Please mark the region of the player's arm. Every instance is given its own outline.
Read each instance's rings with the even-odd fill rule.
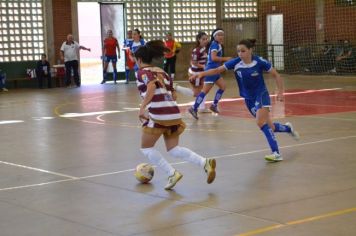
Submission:
[[[193,60],[191,60],[191,64],[196,67],[199,68],[204,69],[205,67],[205,65],[201,64],[197,61]]]
[[[275,68],[272,68],[269,72],[272,76],[275,79],[278,91],[277,96],[277,100],[282,101],[284,100],[284,82],[282,78]]]
[[[146,94],[141,104],[139,114],[139,119],[142,120],[148,120],[148,118],[145,114],[145,110],[146,106],[150,103],[154,95],[156,87],[155,80],[148,82],[147,87]]]
[[[193,75],[189,77],[189,80],[191,80],[204,77],[206,76],[217,75],[215,74],[220,74],[226,71],[226,70],[225,66],[221,66],[217,68],[216,68],[201,72],[197,74]]]
[[[221,57],[217,56],[218,51],[217,53],[217,51],[212,51],[211,53],[211,57],[212,61],[217,62],[222,62],[222,63],[227,61],[233,58],[229,57]]]

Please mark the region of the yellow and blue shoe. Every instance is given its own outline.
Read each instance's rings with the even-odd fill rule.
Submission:
[[[265,156],[265,160],[269,162],[278,162],[283,160],[283,159],[279,153],[275,152],[272,152],[274,153]]]

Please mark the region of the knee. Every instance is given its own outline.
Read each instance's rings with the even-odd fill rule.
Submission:
[[[267,123],[265,121],[257,120],[256,119],[256,123],[259,128],[261,128]]]

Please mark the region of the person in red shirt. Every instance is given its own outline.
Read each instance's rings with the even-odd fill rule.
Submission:
[[[167,33],[166,36],[165,46],[170,50],[170,52],[165,54],[165,60],[164,67],[164,71],[169,74],[172,79],[174,79],[175,72],[176,56],[176,55],[179,51],[181,47],[181,44],[173,39],[172,33]]]
[[[117,70],[116,65],[118,57],[120,60],[120,48],[118,42],[118,40],[114,37],[113,36],[113,31],[109,29],[107,32],[107,38],[104,39],[103,46],[103,58],[104,62],[103,75],[103,79],[101,83],[102,84],[106,83],[107,77],[107,69],[110,62],[111,61],[112,62],[113,72],[113,79],[115,84],[117,84]],[[118,52],[118,54],[117,55],[116,48]]]

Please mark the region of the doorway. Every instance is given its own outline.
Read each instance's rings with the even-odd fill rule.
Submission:
[[[123,4],[106,4],[95,2],[78,2],[78,29],[80,46],[81,45],[91,49],[91,52],[80,50],[80,68],[82,84],[99,84],[103,79],[103,70],[102,51],[103,41],[106,36],[106,32],[109,28],[113,30],[113,36],[116,37],[121,48],[125,35],[124,12]],[[121,51],[121,59],[118,60],[117,65],[117,70],[119,74],[125,72],[125,59],[123,54]],[[110,62],[108,70],[109,73],[113,71],[112,67]],[[122,79],[119,75],[118,79]]]
[[[268,56],[268,60],[272,62],[274,67],[278,70],[284,70],[284,53],[283,26],[283,14],[269,14],[271,15],[267,15],[267,34]]]

